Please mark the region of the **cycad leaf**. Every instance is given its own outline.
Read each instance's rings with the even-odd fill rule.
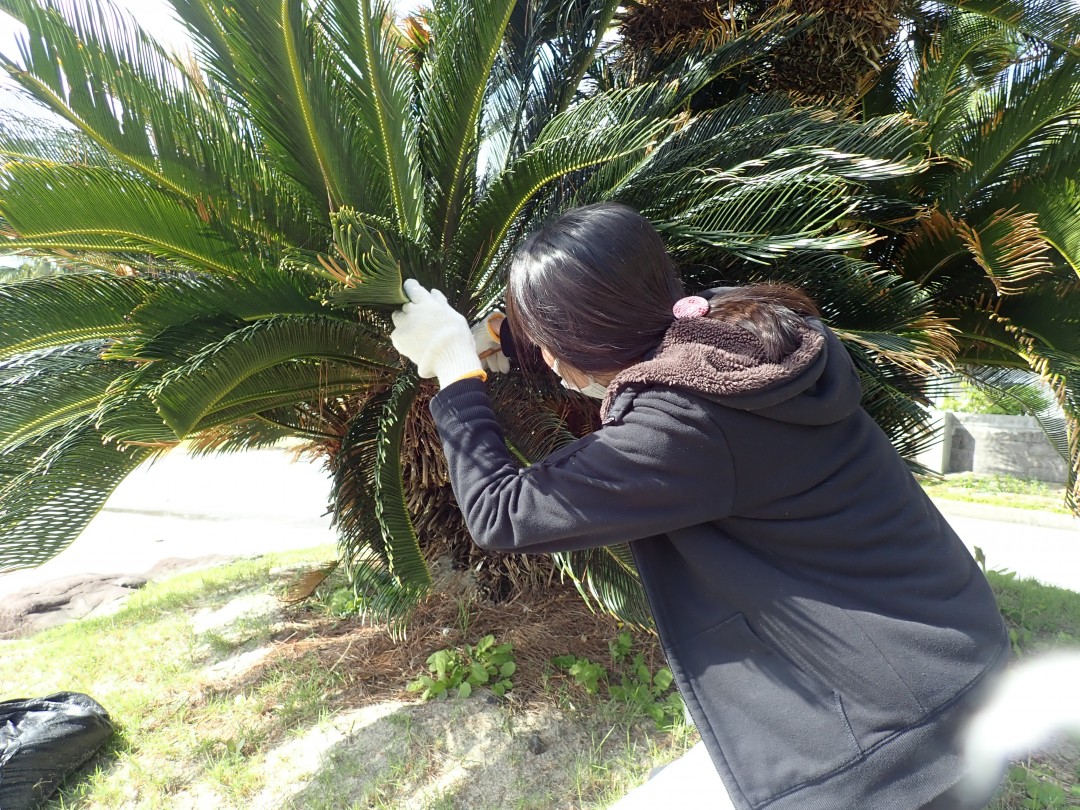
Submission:
[[[1080,57],[1080,18],[1074,6],[1054,0],[944,0],[944,4],[974,15],[980,15],[1003,24],[1020,32],[1066,50],[1074,56]]]
[[[179,274],[158,276],[146,300],[133,310],[132,320],[150,333],[155,333],[166,327],[209,316],[226,315],[238,320],[251,321],[278,315],[325,314],[325,307],[320,301],[324,285],[309,275],[269,266],[261,269],[257,277],[249,278],[201,274]]]
[[[958,232],[979,265],[993,282],[999,294],[1004,295],[1020,292],[1032,277],[1049,272],[1053,266],[1049,257],[1051,246],[1046,240],[1037,223],[1037,215],[1020,213],[1014,210],[995,212],[985,224],[976,229],[961,223]]]
[[[596,606],[626,623],[639,628],[652,628],[652,614],[628,546],[608,546],[602,548],[555,554],[555,559],[563,575],[571,579],[579,593],[587,604]]]
[[[214,426],[240,421],[268,411],[304,402],[322,402],[326,400],[355,395],[378,383],[385,375],[368,369],[338,363],[303,361],[294,361],[271,367],[246,378],[213,406],[213,410],[201,420],[195,429],[202,431]]]
[[[494,272],[494,262],[515,219],[527,203],[546,185],[564,175],[636,152],[640,153],[669,125],[668,121],[640,115],[652,102],[657,91],[654,86],[597,95],[571,108],[554,119],[546,126],[532,146],[497,179],[463,225],[455,246],[459,255],[478,257],[471,267],[466,287],[483,293]]]
[[[334,305],[344,308],[364,306],[384,306],[397,307],[408,302],[401,285],[406,277],[428,281],[422,250],[410,240],[396,232],[388,223],[376,221],[350,208],[342,208],[332,214],[335,248],[340,259],[315,253],[314,261],[298,253],[286,260],[286,267],[304,270],[328,277],[345,286],[331,294],[329,299]]]
[[[111,384],[126,368],[120,364],[100,360],[101,342],[96,342],[58,350],[40,352],[0,363],[0,399],[5,405],[0,411],[0,454],[18,445],[33,440],[82,419],[93,412]]]
[[[152,286],[144,280],[93,273],[68,275],[28,280],[0,286],[0,358],[51,347],[78,343],[105,338],[118,338],[137,334],[137,327],[128,319],[131,312],[145,300]]]
[[[397,368],[386,338],[357,323],[316,316],[276,316],[249,325],[197,353],[182,365],[165,374],[153,396],[166,423],[181,437],[187,435],[213,408],[221,399],[245,379],[258,372],[286,361],[302,358],[319,358],[389,370]]]
[[[878,237],[863,230],[835,228],[856,206],[847,184],[838,179],[799,168],[779,171],[771,175],[742,179],[723,172],[709,172],[699,179],[692,204],[683,211],[646,208],[643,212],[655,221],[658,229],[673,240],[672,248],[677,251],[683,246],[707,245],[751,261],[767,261],[777,259],[794,250],[847,250],[866,246]]]
[[[103,443],[100,434],[85,420],[67,429],[43,437],[37,442],[23,445],[16,451],[0,455],[0,573],[41,564],[56,555],[78,536],[122,479],[149,456],[146,450],[123,450]]]
[[[0,212],[18,237],[5,245],[10,249],[67,250],[122,252],[142,251],[198,269],[207,269],[230,274],[254,272],[253,258],[221,231],[213,231],[197,210],[186,208],[173,197],[110,169],[42,163],[8,163],[0,168]]]
[[[516,0],[445,0],[436,19],[440,25],[432,32],[432,48],[425,61],[425,79],[421,96],[424,130],[424,163],[433,176],[430,204],[433,231],[440,235],[443,249],[450,247],[464,207],[475,184],[476,150],[481,112],[490,75]]]
[[[1006,73],[994,88],[980,95],[963,125],[952,128],[938,148],[945,153],[955,156],[966,164],[942,190],[942,204],[947,210],[954,211],[993,202],[994,193],[1028,176],[1052,155],[1054,160],[1067,159],[1066,150],[1076,150],[1075,119],[1080,110],[1080,73],[1072,59],[1042,57]]]
[[[27,25],[30,37],[19,42],[23,65],[0,59],[15,81],[109,156],[111,165],[133,170],[146,184],[175,195],[186,207],[207,217],[227,221],[229,227],[279,240],[285,234],[302,240],[306,233],[304,209],[298,205],[297,195],[263,162],[249,127],[238,124],[236,110],[223,101],[217,87],[207,88],[207,78],[169,55],[135,23],[130,14],[119,10],[107,0],[91,3],[52,2],[36,3],[29,0],[3,0],[0,6]],[[31,140],[52,137],[35,130],[15,130]]]
[[[342,557],[347,571],[364,600],[365,612],[381,618],[400,618],[425,592],[431,581],[413,529],[403,491],[400,454],[405,420],[418,388],[418,381],[414,374],[404,371],[390,389],[371,398],[352,422],[342,443],[334,478],[335,519],[338,526]]]

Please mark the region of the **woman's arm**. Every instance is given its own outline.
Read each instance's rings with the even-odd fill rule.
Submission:
[[[508,450],[481,381],[469,379],[450,384],[432,400],[431,409],[441,436],[454,492],[475,542],[484,549],[511,552],[559,552],[625,542],[726,516],[732,502],[734,482],[732,463],[722,433],[705,412],[700,401],[667,388],[637,395],[632,407],[620,420],[554,453],[543,461],[520,470]]]

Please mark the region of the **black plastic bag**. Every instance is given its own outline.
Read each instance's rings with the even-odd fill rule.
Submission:
[[[84,693],[62,692],[42,698],[0,701],[0,810],[28,810],[46,801],[69,774],[81,766],[103,747],[113,733],[113,726],[105,709]]]

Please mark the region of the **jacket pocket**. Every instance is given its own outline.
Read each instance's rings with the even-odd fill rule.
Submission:
[[[742,614],[736,614],[715,627],[672,646],[675,652],[737,783],[746,798],[755,806],[845,765],[860,756],[861,751],[849,725],[840,694],[797,668],[752,631]]]

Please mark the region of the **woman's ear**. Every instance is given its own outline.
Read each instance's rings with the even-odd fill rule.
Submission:
[[[540,347],[541,355],[548,368],[552,368],[554,366],[555,360],[554,356],[544,347]]]

